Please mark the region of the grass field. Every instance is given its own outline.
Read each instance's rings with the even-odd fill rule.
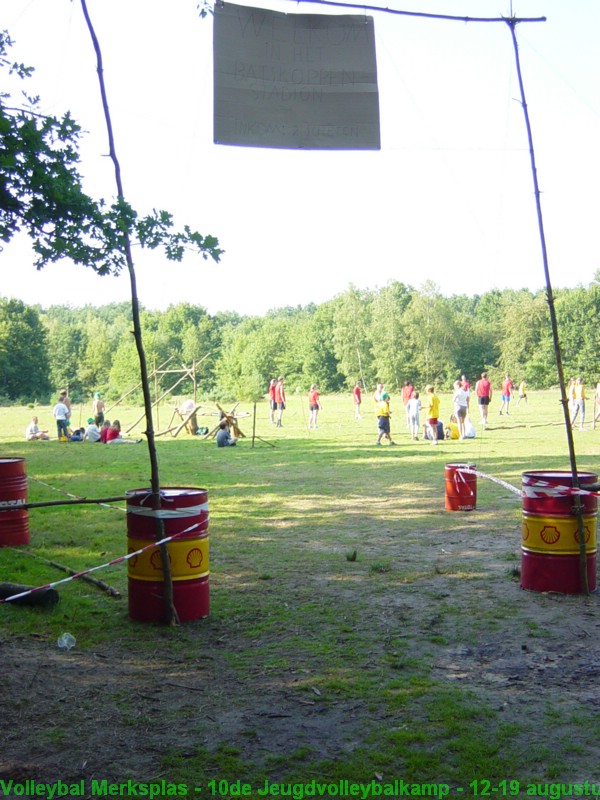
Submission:
[[[483,432],[474,412],[478,436],[473,440],[441,442],[437,447],[408,438],[398,398],[392,420],[397,447],[374,447],[377,425],[368,401],[358,422],[349,397],[325,397],[317,431],[306,431],[306,397],[290,396],[282,430],[269,424],[266,404],[258,404],[255,447],[251,447],[252,407],[240,405],[245,440],[227,450],[188,435],[157,440],[162,485],[207,487],[209,491],[211,616],[173,628],[128,619],[126,565],[94,573],[123,594],[118,600],[79,580],[60,586],[60,603],[51,609],[0,606],[3,742],[0,752],[0,780],[83,781],[90,797],[92,780],[156,782],[158,798],[181,794],[208,797],[246,796],[276,796],[277,787],[323,785],[322,796],[345,796],[340,781],[374,782],[386,796],[400,796],[397,781],[407,781],[415,795],[447,783],[451,796],[532,796],[531,783],[548,797],[554,784],[599,780],[599,599],[522,591],[520,587],[521,499],[504,485],[479,476],[476,512],[449,512],[444,509],[444,466],[470,460],[484,473],[519,488],[524,469],[568,468],[566,437],[557,393],[539,392],[505,417],[492,404],[488,429]],[[31,408],[0,408],[0,457],[26,457],[30,501],[113,496],[150,484],[147,447],[22,441]],[[80,570],[107,562],[128,550],[124,503],[112,506],[60,506],[30,511],[31,544],[24,548],[0,548],[1,575],[4,581],[40,585],[66,576],[28,553]],[[597,468],[600,431],[591,429],[592,403],[584,431],[574,431],[580,470]],[[57,649],[57,637],[67,630],[77,638],[70,652]],[[138,408],[118,412],[124,429],[141,414]],[[49,408],[36,408],[41,427],[53,428]],[[277,784],[271,794],[258,794],[266,778]],[[447,419],[451,398],[442,395],[442,419]],[[169,409],[161,409],[160,424],[168,423]]]

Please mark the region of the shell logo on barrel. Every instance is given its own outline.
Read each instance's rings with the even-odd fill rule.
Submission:
[[[554,526],[546,526],[541,530],[540,535],[541,539],[547,544],[551,545],[556,543],[560,538],[560,531]]]
[[[585,542],[589,543],[592,533],[589,527],[586,525],[584,526]],[[575,542],[579,545],[580,540],[579,535],[579,530],[577,529],[574,533]]]
[[[173,580],[187,580],[196,579],[209,574],[209,540],[206,536],[198,539],[190,540],[172,541],[167,544],[167,551]],[[128,573],[130,577],[142,580],[153,580],[162,579],[162,562],[159,547],[153,547],[131,558],[128,563]],[[129,538],[130,553],[143,548],[149,543],[145,540]]]
[[[578,557],[579,549],[579,528],[577,519],[573,516],[553,517],[542,517],[524,512],[522,519],[522,547],[528,551],[533,552],[551,554],[571,554]],[[596,552],[597,546],[597,521],[596,516],[583,518],[583,527],[585,539],[585,546],[588,553]]]
[[[186,558],[186,561],[190,568],[195,569],[199,568],[201,566],[203,559],[203,555],[201,550],[197,548],[192,548],[194,549],[190,550]]]
[[[210,606],[209,573],[208,493],[206,489],[186,487],[162,487],[160,491],[160,508],[153,507],[151,490],[147,487],[127,492],[127,522],[128,546],[131,557],[128,562],[128,589],[129,615],[131,619],[146,622],[162,621],[165,615],[163,596],[164,586],[161,551],[156,543],[156,518],[162,518],[164,525],[160,532],[168,555],[172,584],[172,600],[180,622],[195,620],[208,616]]]
[[[153,568],[158,571],[162,571],[162,561],[161,557],[160,550],[153,550],[150,559],[150,563]],[[169,561],[171,564],[171,558],[169,553]]]

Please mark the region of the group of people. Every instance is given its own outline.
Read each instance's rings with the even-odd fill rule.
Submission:
[[[405,381],[401,391],[401,397],[406,417],[406,426],[413,440],[424,439],[429,440],[432,445],[436,445],[440,439],[457,439],[474,438],[475,429],[468,417],[470,398],[470,384],[464,375],[454,383],[453,404],[454,408],[448,424],[444,425],[440,418],[440,399],[431,383],[426,386],[423,401],[419,392],[410,381]],[[390,411],[390,396],[383,384],[378,383],[373,398],[377,418],[378,436],[376,445],[380,446],[383,440],[387,440],[390,445],[396,445],[391,436]],[[425,415],[425,421],[421,429],[420,417],[423,410]],[[357,405],[355,390],[353,394],[355,405]]]
[[[483,372],[476,384],[475,391],[478,401],[482,423],[485,429],[488,422],[488,414],[493,392],[491,384],[489,380],[487,372]],[[501,385],[501,404],[498,413],[500,415],[506,414],[508,417],[510,403],[514,396],[515,392],[515,386],[509,373],[506,373]],[[517,407],[523,400],[527,405],[527,383],[523,380],[519,383],[518,392]]]
[[[284,376],[271,379],[269,386],[269,396],[270,422],[278,427],[283,427],[282,422],[283,411],[286,409],[286,398],[284,384]],[[309,430],[318,428],[318,414],[322,407],[317,384],[313,383],[310,387],[308,394],[308,406],[309,410],[308,425]]]
[[[583,377],[578,377],[570,379],[567,389],[567,397],[571,421],[571,426],[574,427],[579,418],[579,429],[584,430],[586,406],[586,392]],[[596,386],[594,396],[595,406],[593,420],[593,428],[600,417],[600,381]]]
[[[417,440],[421,429],[420,418],[421,411],[424,410],[426,417],[426,422],[423,427],[422,439],[429,439],[432,445],[437,445],[439,439],[444,437],[444,427],[440,419],[440,400],[434,389],[434,385],[428,384],[425,388],[425,396],[422,401],[419,393],[410,381],[405,381],[401,391],[401,395],[406,417],[406,426],[413,440]],[[383,440],[387,440],[390,445],[396,445],[391,436],[390,411],[390,396],[382,383],[378,383],[373,398],[377,418],[378,436],[375,445],[380,446]]]
[[[278,427],[282,427],[282,420],[283,412],[286,407],[286,398],[284,384],[284,376],[271,379],[269,387],[270,422]]]
[[[141,439],[127,439],[122,436],[120,420],[114,420],[112,423],[104,417],[105,406],[100,393],[95,393],[92,405],[93,417],[88,418],[86,427],[81,427],[74,430],[71,426],[71,403],[67,390],[62,390],[52,411],[56,423],[58,440],[66,442],[77,442],[86,441],[90,442],[134,444],[141,443]],[[25,432],[26,441],[46,440],[50,439],[48,430],[40,430],[39,425],[39,419],[34,415]]]

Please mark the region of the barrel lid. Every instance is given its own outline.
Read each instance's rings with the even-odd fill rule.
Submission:
[[[523,482],[530,480],[539,480],[558,483],[571,484],[573,476],[571,470],[529,470],[522,473]],[[578,481],[597,482],[598,476],[596,473],[584,471],[578,471]]]

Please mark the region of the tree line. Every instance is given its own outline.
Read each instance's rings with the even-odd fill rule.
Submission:
[[[431,282],[418,289],[394,281],[382,288],[369,291],[352,287],[321,305],[279,308],[261,316],[241,316],[231,311],[210,315],[204,307],[185,303],[169,307],[166,311],[142,310],[142,327],[149,366],[162,364],[169,358],[176,367],[197,365],[199,397],[207,399],[255,400],[265,395],[270,378],[284,374],[289,390],[305,390],[315,382],[323,393],[346,391],[358,381],[368,390],[379,380],[395,392],[407,378],[419,387],[432,382],[441,390],[449,390],[454,379],[464,372],[472,381],[485,369],[497,386],[506,371],[517,381],[525,380],[531,388],[547,388],[558,384],[545,291],[493,290],[476,296],[456,295],[445,297]],[[58,389],[67,387],[74,401],[86,401],[98,390],[108,399],[117,399],[139,383],[139,364],[131,329],[131,309],[127,303],[77,308],[54,306],[47,309],[0,297],[0,403],[51,402]],[[582,376],[587,383],[596,383],[600,376],[600,285],[594,282],[588,286],[554,291],[565,374]],[[162,392],[174,382],[170,374],[156,382]],[[179,396],[192,392],[191,381],[177,388]]]

